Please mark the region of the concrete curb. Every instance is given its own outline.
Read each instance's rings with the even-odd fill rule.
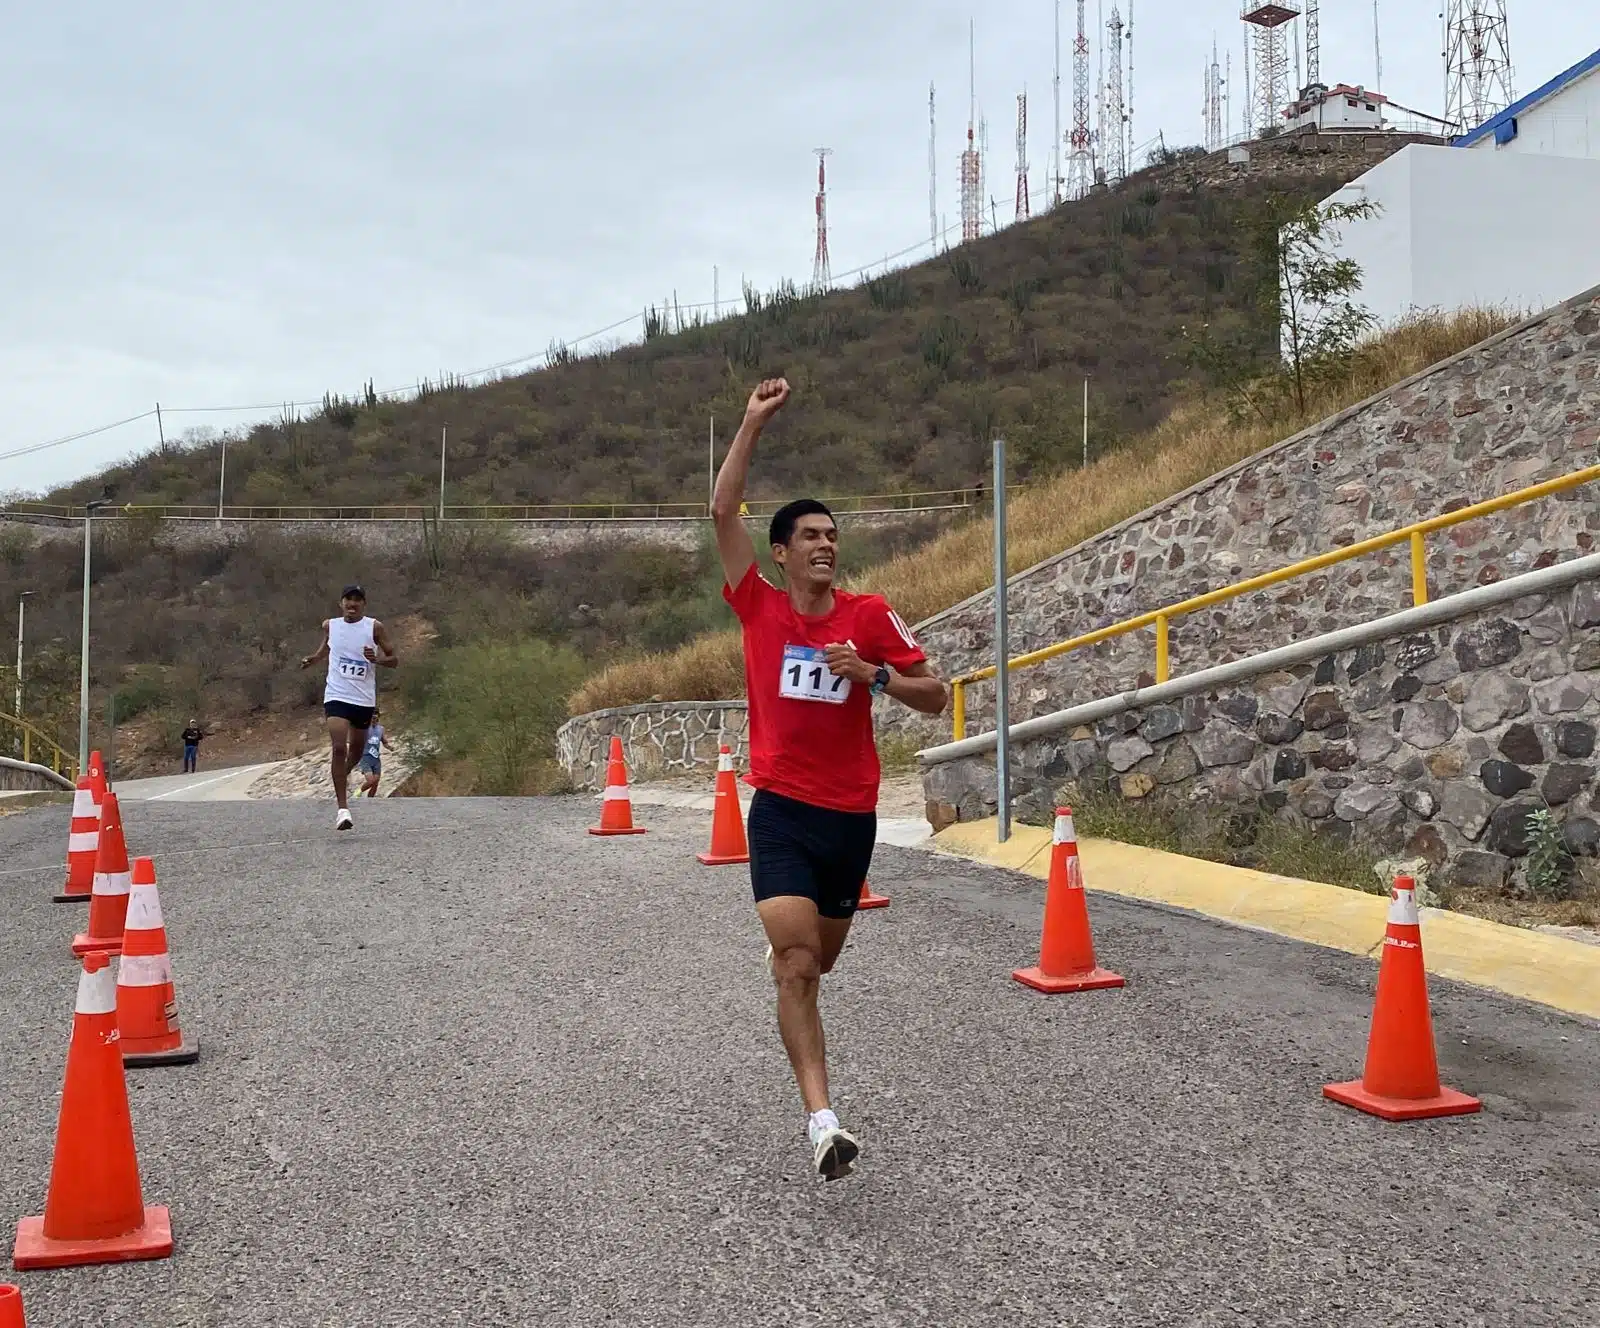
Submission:
[[[1089,839],[1079,842],[1085,877],[1092,890],[1169,905],[1235,924],[1350,953],[1375,957],[1385,933],[1387,906],[1385,897],[1108,841]],[[1429,972],[1600,1021],[1600,948],[1567,938],[1513,927],[1439,909],[1425,909],[1425,955]],[[995,819],[953,824],[933,838],[934,851],[1024,872],[1043,880],[1048,875],[1050,830],[1016,825],[1008,844],[995,843]]]

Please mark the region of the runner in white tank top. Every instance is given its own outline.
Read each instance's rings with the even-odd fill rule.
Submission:
[[[349,585],[341,594],[341,616],[322,623],[322,642],[317,652],[302,661],[302,670],[325,658],[329,662],[324,693],[324,711],[331,744],[331,771],[336,797],[336,829],[351,829],[354,821],[348,809],[348,777],[360,761],[377,703],[376,669],[396,667],[398,660],[382,622],[366,616],[366,595],[360,585]]]

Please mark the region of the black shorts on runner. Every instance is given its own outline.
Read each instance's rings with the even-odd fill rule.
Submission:
[[[837,919],[853,917],[871,862],[876,836],[876,812],[854,813],[822,808],[759,789],[750,803],[747,830],[755,902],[781,896],[801,896],[813,900],[820,916]]]
[[[365,730],[370,727],[376,708],[359,706],[339,701],[326,701],[324,705],[325,717],[345,719],[352,727],[359,730]]]

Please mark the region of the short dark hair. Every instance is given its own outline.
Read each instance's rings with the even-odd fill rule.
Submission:
[[[830,520],[834,519],[831,510],[819,500],[812,498],[802,498],[787,503],[773,515],[769,529],[769,545],[787,545],[793,536],[795,528],[801,518],[808,515],[818,514],[827,516]]]

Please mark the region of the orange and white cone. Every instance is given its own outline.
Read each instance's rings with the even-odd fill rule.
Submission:
[[[117,1015],[120,1045],[125,1066],[132,1067],[190,1064],[199,1059],[198,1045],[185,1039],[179,1025],[171,962],[153,862],[148,856],[134,859],[117,986]]]
[[[635,835],[647,833],[645,829],[633,825],[630,799],[621,738],[614,734],[611,739],[607,781],[600,825],[589,828],[588,834],[599,836]]]
[[[83,961],[59,1115],[54,1159],[43,1215],[25,1218],[18,1225],[13,1264],[23,1270],[163,1258],[174,1250],[168,1209],[144,1206],[117,1028],[115,979],[108,954],[89,954]]]
[[[858,897],[857,910],[863,910],[887,907],[891,901],[889,897],[878,894],[873,891],[869,881],[864,880]]]
[[[131,883],[131,875],[116,793],[108,792],[102,805],[98,852],[91,897],[88,929],[74,938],[71,949],[79,956],[96,952],[118,952],[121,946]]]
[[[1047,890],[1039,964],[1012,972],[1014,979],[1039,991],[1050,994],[1123,987],[1125,978],[1098,966],[1093,945],[1078,847],[1070,808],[1057,808],[1052,843],[1052,854]]]
[[[1413,877],[1397,876],[1392,892],[1363,1076],[1360,1080],[1325,1085],[1325,1097],[1387,1120],[1396,1121],[1475,1113],[1481,1109],[1481,1101],[1440,1084]]]
[[[0,1328],[26,1328],[25,1317],[20,1289],[13,1284],[0,1284]]]
[[[99,833],[99,808],[94,796],[91,779],[85,775],[77,781],[70,829],[65,883],[61,892],[54,896],[55,902],[82,902],[90,899],[98,851]]]
[[[750,862],[744,821],[738,793],[737,776],[733,766],[731,747],[720,746],[716,784],[710,852],[697,854],[698,860],[705,865],[729,865]]]
[[[102,805],[109,788],[105,764],[101,753],[97,749],[90,754],[88,774],[94,794],[96,805]]]

